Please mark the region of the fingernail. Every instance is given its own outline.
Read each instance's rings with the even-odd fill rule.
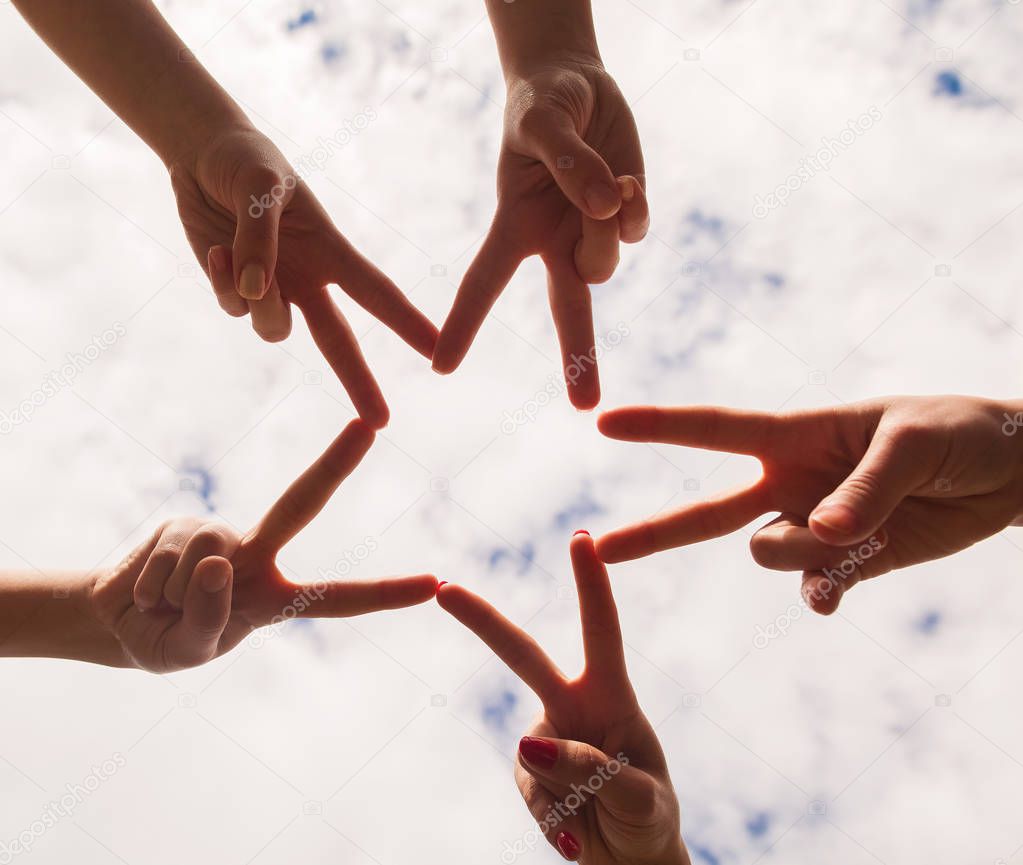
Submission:
[[[636,181],[630,176],[626,176],[618,179],[618,183],[621,197],[624,202],[630,202],[634,199],[636,190],[635,185]]]
[[[439,589],[448,584],[448,581],[440,581],[437,588]]]
[[[598,182],[587,187],[584,196],[587,204],[591,211],[591,215],[596,218],[607,218],[613,215],[618,209],[620,205],[620,200],[617,188],[613,188],[602,182]]]
[[[558,750],[555,744],[546,740],[532,737],[523,737],[520,741],[519,750],[520,754],[526,762],[542,769],[551,769],[557,761]]]
[[[811,519],[840,534],[852,534],[855,530],[855,516],[847,506],[829,503],[821,505],[811,513]]]
[[[223,590],[227,584],[229,576],[229,570],[220,566],[215,568],[207,568],[202,577],[201,586],[208,594],[216,594]]]
[[[579,529],[574,532],[573,537],[581,535],[585,536],[590,537],[590,533],[584,529]]]
[[[208,263],[212,270],[221,272],[227,269],[227,257],[226,250],[221,246],[215,246],[210,248],[208,256]]]
[[[245,266],[240,276],[238,289],[241,297],[251,300],[258,300],[264,296],[266,289],[265,271],[262,265],[256,262],[251,262]]]
[[[575,861],[581,852],[581,848],[578,842],[572,834],[566,831],[561,831],[556,838],[556,844],[558,849],[565,859],[571,861]]]

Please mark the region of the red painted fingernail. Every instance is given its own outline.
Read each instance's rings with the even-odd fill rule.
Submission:
[[[442,587],[448,584],[448,581],[440,581],[437,588],[438,590]]]
[[[555,744],[546,740],[532,737],[523,737],[520,741],[519,750],[521,755],[526,762],[543,769],[551,769],[557,761],[558,749]]]
[[[581,852],[581,847],[573,835],[566,831],[562,831],[556,838],[556,844],[563,857],[570,861],[575,861]]]
[[[588,537],[590,536],[590,533],[586,530],[584,529],[580,529],[575,532],[573,536],[584,535]]]

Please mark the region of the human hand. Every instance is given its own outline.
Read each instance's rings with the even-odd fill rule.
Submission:
[[[561,348],[568,395],[576,408],[591,409],[600,401],[600,390],[589,284],[609,280],[619,261],[619,242],[637,242],[645,236],[649,222],[642,151],[633,117],[624,97],[597,57],[539,58],[509,78],[503,141],[497,169],[498,204],[494,219],[480,249],[461,282],[453,306],[441,330],[432,366],[440,373],[450,373],[461,363],[492,306],[525,258],[539,254],[547,268],[549,300]]]
[[[191,247],[210,278],[220,306],[233,317],[250,314],[254,330],[271,343],[288,337],[291,329],[291,303],[303,313],[313,339],[350,396],[360,416],[376,428],[387,424],[388,407],[351,329],[331,297],[327,285],[337,282],[347,294],[424,356],[432,357],[437,335],[436,327],[410,303],[398,288],[342,236],[315,197],[270,140],[250,126],[234,124],[214,134],[169,164],[180,217]]]
[[[1023,437],[1015,438],[1020,405],[962,396],[890,397],[824,409],[774,414],[710,407],[629,407],[606,412],[597,422],[605,436],[628,441],[668,443],[755,456],[762,463],[763,476],[750,486],[612,532],[598,540],[597,549],[604,562],[620,562],[731,533],[769,511],[782,514],[755,533],[751,542],[752,555],[761,566],[780,571],[802,571],[802,593],[810,608],[827,615],[835,611],[844,593],[861,581],[898,569],[955,553],[1002,530],[1023,514]]]
[[[543,713],[520,742],[515,778],[527,806],[546,838],[566,859],[593,865],[688,865],[689,859],[681,838],[679,808],[660,743],[639,706],[627,672],[618,615],[605,567],[597,558],[592,539],[583,531],[571,539],[571,556],[578,591],[586,665],[581,676],[569,681],[534,640],[476,595],[460,586],[442,583],[437,595],[439,604],[483,640],[543,702]]]
[[[437,580],[428,575],[370,581],[300,585],[287,581],[275,564],[276,554],[317,515],[344,479],[353,471],[373,443],[373,431],[358,419],[349,424],[322,456],[283,494],[254,529],[243,537],[227,525],[191,518],[168,521],[115,568],[99,577],[89,592],[93,614],[121,645],[127,665],[162,673],[198,666],[231,650],[253,630],[287,617],[286,610],[305,617],[344,617],[420,604],[435,595]]]

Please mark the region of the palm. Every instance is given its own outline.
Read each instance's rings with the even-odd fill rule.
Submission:
[[[582,693],[566,695],[566,705],[549,708],[524,735],[573,740],[587,743],[609,755],[628,754],[632,765],[655,765],[654,775],[667,779],[663,756],[658,746],[640,762],[636,745],[654,739],[654,732],[634,702],[618,709],[596,705]],[[652,812],[638,801],[633,812],[608,808],[599,798],[590,798],[578,812],[578,824],[582,830],[581,843],[587,852],[586,865],[623,865],[627,863],[654,863],[664,847],[666,811]],[[527,791],[533,782],[527,771],[517,765],[515,774],[520,788]],[[569,786],[550,785],[547,789],[562,801],[572,792]]]
[[[536,254],[568,264],[572,263],[576,244],[582,234],[582,216],[559,186],[549,168],[538,156],[529,136],[529,123],[552,123],[549,117],[536,121],[527,119],[537,93],[542,94],[548,110],[561,112],[585,143],[603,157],[615,175],[643,175],[643,159],[637,128],[628,106],[613,80],[602,70],[582,65],[538,75],[528,81],[521,102],[529,102],[529,107],[509,101],[508,113],[512,118],[507,124],[497,171],[498,207],[494,222],[502,227],[503,235],[521,251],[523,257]],[[572,172],[576,166],[563,161],[555,172]]]
[[[548,293],[563,358],[569,397],[578,408],[591,408],[600,401],[589,284],[608,280],[617,266],[619,242],[637,242],[645,235],[648,223],[642,150],[632,113],[612,78],[600,66],[584,63],[562,63],[515,82],[510,88],[505,113],[505,126],[497,173],[498,204],[493,222],[480,249],[464,277],[437,344],[433,368],[451,373],[465,356],[487,314],[524,259],[539,254],[548,272]],[[583,369],[571,372],[579,357],[591,359]],[[594,188],[605,190],[594,199]]]
[[[172,181],[181,220],[191,248],[209,276],[223,308],[233,315],[252,314],[253,325],[268,341],[283,339],[290,331],[289,304],[294,304],[302,313],[321,352],[351,396],[359,413],[377,427],[386,422],[387,407],[349,326],[329,293],[328,286],[334,283],[423,355],[432,356],[437,330],[383,273],[364,257],[343,237],[312,193],[269,139],[254,130],[237,130],[212,141],[190,165],[173,167]],[[259,261],[269,275],[269,289],[262,299],[245,301],[236,291],[242,269],[251,261]],[[222,251],[228,262],[224,275],[213,272],[209,259],[210,250]]]
[[[1023,491],[1013,439],[1003,433],[1001,408],[990,401],[962,397],[914,398],[901,397],[848,405],[841,408],[776,415],[699,407],[677,409],[629,408],[608,413],[599,422],[606,435],[632,441],[657,441],[756,456],[763,465],[763,477],[752,485],[610,533],[597,544],[605,561],[621,561],[731,533],[767,512],[778,511],[782,515],[755,533],[751,546],[758,563],[777,570],[804,570],[804,591],[809,578],[817,586],[821,573],[846,563],[851,583],[955,553],[1005,528],[1020,514]],[[869,502],[851,510],[859,522],[841,535],[825,523],[809,524],[836,495],[843,501]],[[866,540],[877,545],[864,560],[851,562]],[[835,606],[823,603],[821,611],[830,612]]]
[[[253,530],[243,537],[228,527],[189,518],[166,523],[119,565],[97,580],[92,597],[96,616],[120,644],[126,657],[137,667],[156,672],[169,672],[197,665],[230,651],[253,630],[298,616],[341,617],[421,603],[434,595],[437,580],[429,575],[345,583],[320,581],[300,586],[286,579],[275,563],[278,552],[318,514],[342,482],[368,452],[374,438],[372,430],[360,421],[351,422],[313,465],[286,490]],[[200,573],[213,562],[227,571],[222,590],[205,589]]]

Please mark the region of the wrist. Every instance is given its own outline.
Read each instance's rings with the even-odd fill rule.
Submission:
[[[603,68],[595,33],[589,0],[518,0],[514,4],[502,0],[487,0],[488,10],[498,46],[503,72],[509,85],[545,69],[567,65],[585,65]]]

